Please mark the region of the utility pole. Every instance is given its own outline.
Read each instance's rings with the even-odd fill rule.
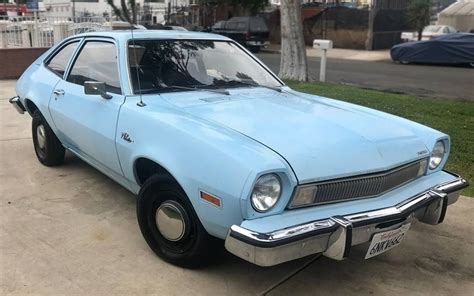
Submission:
[[[75,22],[75,0],[72,0],[72,21]]]
[[[167,21],[168,25],[170,23],[171,9],[171,0],[169,0],[168,5],[168,10]]]

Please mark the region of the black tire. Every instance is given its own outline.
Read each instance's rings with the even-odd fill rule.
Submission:
[[[151,249],[162,259],[172,264],[188,268],[197,268],[208,264],[215,245],[216,239],[210,236],[203,227],[185,193],[178,184],[169,178],[158,175],[154,175],[145,181],[139,193],[137,204],[137,219],[143,236]],[[158,229],[157,214],[159,208],[168,205],[175,206],[181,213],[184,229],[180,238],[173,241],[167,239],[163,233]]]
[[[33,111],[32,120],[32,133],[33,143],[36,155],[38,159],[43,165],[48,166],[57,166],[63,163],[65,154],[65,149],[52,130],[42,115],[39,110]]]

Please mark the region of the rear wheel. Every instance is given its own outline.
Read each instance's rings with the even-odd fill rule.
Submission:
[[[193,268],[206,264],[209,260],[213,243],[216,240],[208,234],[200,222],[189,201],[185,193],[177,183],[165,177],[158,175],[154,175],[147,180],[143,185],[139,193],[137,204],[137,218],[142,233],[150,248],[160,257],[166,261],[179,266]]]
[[[35,152],[38,159],[43,165],[50,166],[56,166],[62,164],[64,160],[65,150],[61,143],[56,136],[42,115],[39,110],[35,110],[32,116],[32,135]]]

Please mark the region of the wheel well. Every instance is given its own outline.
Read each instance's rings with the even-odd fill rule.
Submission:
[[[137,182],[140,186],[151,176],[156,174],[165,176],[170,178],[175,181],[176,181],[174,177],[164,168],[162,166],[151,160],[146,158],[140,158],[135,161],[134,168],[135,176]]]
[[[38,108],[31,100],[27,99],[25,101],[26,108],[30,115],[34,115],[33,114],[37,109],[38,111]]]

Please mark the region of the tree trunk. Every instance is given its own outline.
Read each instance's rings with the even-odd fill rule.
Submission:
[[[365,49],[368,50],[373,50],[374,47],[373,44],[374,30],[373,32],[374,27],[374,23],[375,17],[378,11],[376,8],[372,7],[371,7],[369,11],[368,22],[368,29],[367,38],[365,44]]]
[[[301,81],[308,81],[308,71],[306,51],[303,33],[300,0],[282,0],[280,8],[281,16],[281,53],[280,72],[279,74],[280,78],[285,79]]]
[[[423,28],[422,28],[418,30],[418,41],[421,41],[423,32]]]

